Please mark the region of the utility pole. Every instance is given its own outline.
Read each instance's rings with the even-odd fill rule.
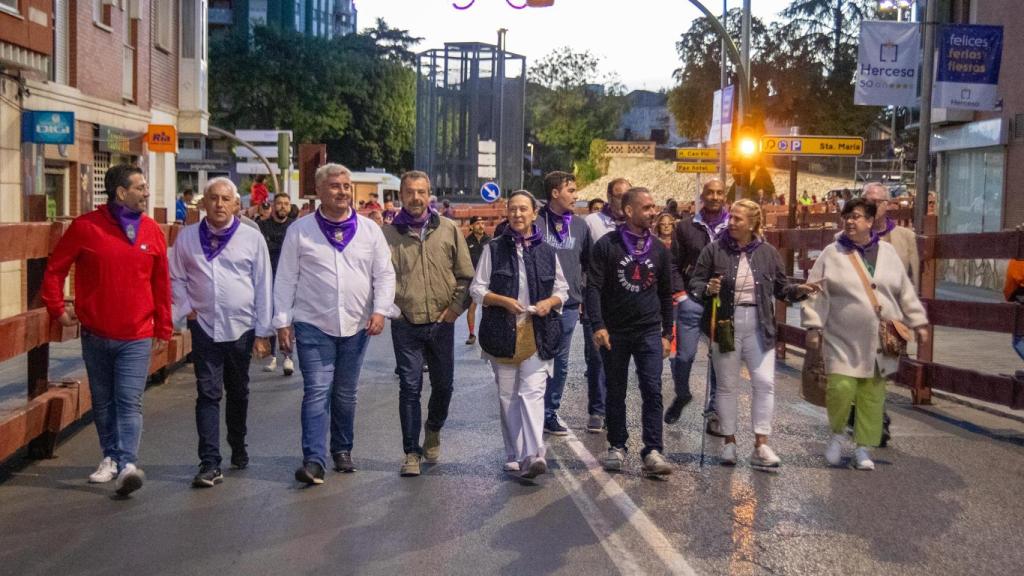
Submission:
[[[496,180],[500,188],[504,191],[503,172],[503,164],[505,159],[503,148],[504,144],[503,133],[503,111],[505,68],[504,64],[505,44],[505,37],[508,30],[501,27],[498,31],[498,41],[497,70],[495,73],[495,84],[497,92],[498,114],[496,125],[496,132],[495,136],[497,157],[496,166]]]
[[[922,22],[924,38],[922,65],[922,83],[920,107],[918,152],[915,170],[915,183],[916,193],[914,205],[914,227],[918,234],[923,234],[928,205],[930,162],[930,142],[932,133],[931,118],[935,51],[935,25],[937,14],[937,1],[928,1],[926,7],[925,16]]]
[[[722,37],[721,44],[721,74],[719,100],[720,114],[720,118],[724,118],[724,92],[727,82],[727,68],[726,64],[727,58],[727,52],[726,39]],[[727,162],[727,149],[724,138],[724,131],[723,122],[719,121],[719,176],[723,187],[726,186],[727,180],[726,170]],[[722,21],[726,23],[728,14],[727,0],[723,0],[722,5]]]

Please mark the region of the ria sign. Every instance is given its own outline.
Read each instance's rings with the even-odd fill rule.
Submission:
[[[545,7],[552,6],[555,0],[505,0],[506,2],[511,8],[519,10],[529,7]],[[470,8],[475,4],[476,0],[462,0],[463,4],[460,4],[459,0],[455,0],[452,4],[453,7],[458,10],[466,10]]]

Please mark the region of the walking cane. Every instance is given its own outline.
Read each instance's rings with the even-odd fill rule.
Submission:
[[[706,383],[704,404],[704,408],[702,414],[703,420],[701,432],[701,441],[700,462],[699,467],[702,468],[704,463],[708,421],[710,400],[711,375],[712,367],[712,345],[715,339],[717,312],[719,305],[719,297],[715,296],[712,301],[710,333],[708,341],[708,364],[706,372]]]

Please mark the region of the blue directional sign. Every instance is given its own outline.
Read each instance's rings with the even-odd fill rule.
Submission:
[[[499,199],[501,196],[501,189],[495,182],[491,181],[483,184],[480,190],[480,196],[485,202],[492,203]]]
[[[795,152],[801,152],[802,150],[802,141],[800,140],[793,140],[792,145],[792,150]]]
[[[787,150],[788,148],[788,141],[784,140],[780,140],[778,143],[778,149],[783,152]]]

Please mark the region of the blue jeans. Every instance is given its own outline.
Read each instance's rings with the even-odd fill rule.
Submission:
[[[336,337],[328,335],[310,324],[297,322],[294,326],[298,358],[303,378],[304,390],[301,413],[303,462],[316,462],[326,468],[327,447],[325,440],[330,419],[330,449],[332,454],[352,450],[357,386],[360,372],[369,337],[365,329],[349,337]]]
[[[149,371],[152,343],[150,338],[135,340],[117,340],[100,337],[83,328],[81,338],[82,353],[87,372],[95,422],[103,455],[117,462],[119,472],[127,463],[136,464],[142,429],[142,399]]]
[[[199,322],[192,320],[187,323],[193,339],[193,361],[196,378],[197,394],[195,413],[199,441],[198,454],[201,464],[219,466],[222,460],[220,452],[220,400],[226,393],[225,416],[228,443],[234,454],[245,453],[247,428],[247,416],[249,393],[249,371],[255,334],[250,329],[237,340],[229,342],[216,342],[206,334]]]
[[[675,393],[676,398],[688,399],[692,397],[689,384],[692,367],[696,356],[701,335],[700,323],[704,308],[690,297],[676,304],[676,354],[670,361]],[[707,410],[714,411],[714,400],[717,388],[717,381],[712,364],[709,360],[708,367],[710,381],[710,392],[706,401]]]
[[[548,377],[544,396],[545,414],[545,420],[554,419],[560,406],[563,393],[568,374],[568,366],[573,334],[579,319],[579,307],[563,308],[561,318],[562,335],[557,354],[554,359],[553,375]]]
[[[401,318],[392,321],[391,331],[400,384],[399,405],[404,453],[423,453],[419,441],[422,424],[421,397],[423,382],[423,364],[428,364],[431,388],[426,427],[433,431],[441,430],[446,421],[453,390],[454,362],[454,323],[442,322],[419,324],[412,324]]]
[[[1018,355],[1024,360],[1024,336],[1016,336],[1016,334],[1013,338],[1013,346]]]
[[[630,357],[634,360],[641,397],[642,440],[644,447],[641,453],[641,459],[654,449],[663,452],[662,437],[662,410],[661,378],[663,367],[662,342],[660,330],[656,329],[644,334],[610,333],[611,350],[601,349],[607,376],[607,438],[611,447],[625,448],[628,437],[626,421],[626,398]]]
[[[581,321],[583,329],[584,345],[584,354],[586,366],[586,377],[588,385],[588,414],[604,416],[606,399],[606,379],[602,356],[593,341],[593,329],[589,320],[584,316]]]

